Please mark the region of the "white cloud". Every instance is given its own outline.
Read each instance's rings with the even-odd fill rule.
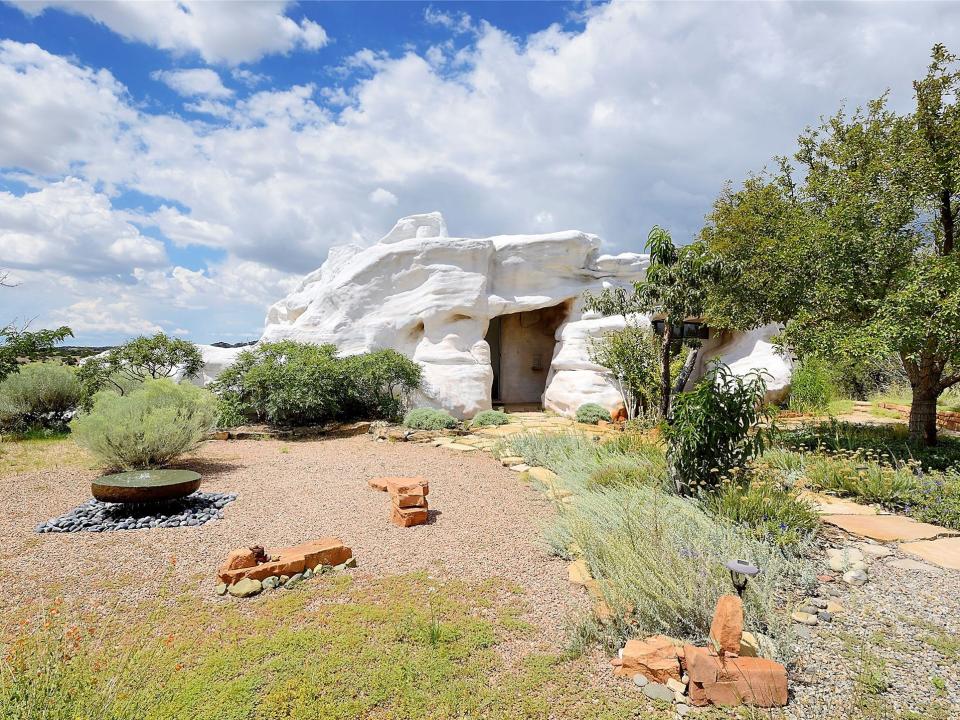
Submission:
[[[162,82],[182,96],[187,97],[202,97],[218,99],[229,98],[234,92],[224,86],[218,73],[208,68],[194,68],[181,70],[165,70],[157,71],[151,74],[154,79]]]
[[[166,262],[166,254],[162,242],[143,236],[135,226],[121,219],[113,210],[109,198],[97,192],[85,181],[72,177],[18,197],[8,192],[0,192],[0,257],[4,266],[25,269],[53,269],[76,275],[107,275],[125,271],[132,267],[158,266]]]
[[[800,129],[845,102],[853,106],[892,88],[892,102],[901,109],[911,105],[911,80],[924,73],[932,43],[960,35],[960,10],[951,5],[655,4],[617,2],[592,8],[581,31],[553,28],[519,39],[481,22],[465,47],[444,62],[409,51],[395,58],[376,48],[354,54],[343,65],[365,75],[348,89],[307,85],[265,89],[244,99],[199,97],[193,106],[211,114],[209,123],[140,108],[112,75],[13,41],[0,41],[0,163],[35,191],[4,202],[14,206],[51,187],[51,178],[74,176],[87,185],[77,213],[114,216],[108,226],[135,247],[105,245],[67,216],[57,237],[67,250],[43,249],[45,259],[21,258],[22,268],[56,268],[69,298],[106,297],[111,286],[143,299],[141,318],[168,318],[204,340],[204,327],[220,333],[256,332],[265,304],[281,295],[287,280],[317,268],[331,245],[375,239],[390,229],[399,211],[390,199],[401,193],[404,212],[441,209],[453,234],[478,235],[575,227],[604,236],[610,250],[639,249],[649,227],[659,222],[684,243],[694,235],[725,180],[742,178],[777,154],[789,152]],[[140,240],[124,226],[156,226],[174,245],[214,247],[227,258],[203,269],[171,268],[130,259]],[[160,210],[139,216],[111,211],[109,199],[124,188],[164,199]],[[89,242],[98,273],[126,273],[121,280],[89,280],[90,269],[72,269],[73,257]],[[15,292],[36,304],[53,279]]]
[[[209,63],[221,62],[233,65],[257,60],[265,55],[279,53],[284,54],[296,49],[316,50],[326,45],[329,39],[322,26],[305,18],[298,23],[285,14],[290,3],[283,0],[261,0],[257,2],[232,2],[209,0],[153,0],[149,2],[128,2],[121,0],[23,0],[14,3],[25,13],[34,17],[51,8],[84,16],[107,27],[126,39],[141,42],[178,55],[196,53]]]
[[[451,12],[437,9],[431,6],[424,10],[424,19],[428,24],[440,26],[459,34],[470,32],[476,30],[471,16],[467,13],[462,11],[458,12]]]
[[[135,301],[127,297],[112,301],[101,296],[78,301],[62,309],[53,311],[50,316],[54,324],[68,325],[74,333],[109,334],[117,333],[128,336],[157,333],[163,330],[162,326],[140,317]]]
[[[370,193],[369,198],[370,201],[375,204],[389,207],[397,204],[398,200],[397,196],[393,193],[383,188],[378,187]]]

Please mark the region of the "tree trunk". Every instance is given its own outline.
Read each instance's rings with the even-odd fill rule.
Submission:
[[[692,373],[697,360],[699,349],[698,347],[691,347],[688,352],[684,365],[681,370],[673,387],[673,394],[675,395],[682,392],[688,381]]]
[[[913,395],[909,418],[909,428],[910,438],[916,442],[922,442],[928,446],[935,446],[937,442],[937,406],[938,392],[925,386],[913,386]]]
[[[664,323],[664,328],[662,336],[661,359],[662,364],[661,375],[661,394],[660,413],[662,418],[666,419],[669,415],[671,396],[670,353],[672,338],[672,326],[669,318],[665,318]]]

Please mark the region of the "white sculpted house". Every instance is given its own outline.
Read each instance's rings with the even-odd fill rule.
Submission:
[[[613,410],[622,403],[605,370],[589,360],[589,339],[623,326],[623,318],[605,318],[582,311],[582,293],[616,285],[627,286],[644,275],[649,258],[640,254],[601,255],[599,237],[578,231],[479,238],[450,238],[439,212],[402,218],[382,240],[370,247],[351,246],[334,248],[321,268],[306,276],[294,293],[269,308],[262,341],[292,340],[335,344],[343,355],[391,347],[422,364],[424,385],[416,404],[443,408],[464,419],[496,404],[540,404],[559,413],[572,414],[583,403],[594,402]],[[740,373],[756,368],[771,372],[773,392],[789,384],[790,362],[774,353],[769,341],[770,331],[763,329],[750,334],[707,340],[702,355],[707,359],[720,356]],[[231,361],[236,351],[210,355],[205,377],[210,378]]]

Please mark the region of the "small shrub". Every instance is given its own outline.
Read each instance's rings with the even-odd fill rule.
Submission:
[[[471,427],[498,426],[508,424],[511,422],[510,416],[503,412],[494,410],[485,410],[474,416],[470,423]]]
[[[80,387],[75,371],[68,367],[54,363],[33,363],[21,367],[19,371],[9,376],[0,383],[0,427],[20,432],[32,429],[62,429],[80,401]]]
[[[594,425],[601,421],[610,422],[612,419],[610,413],[606,409],[599,405],[594,403],[586,403],[578,408],[576,412],[576,422]]]
[[[404,418],[403,422],[404,426],[414,429],[431,430],[451,429],[457,426],[457,420],[448,413],[444,411],[430,408],[418,408],[408,412]]]
[[[178,385],[170,380],[148,380],[142,387],[125,396],[103,391],[94,398],[92,410],[73,419],[71,427],[77,443],[88,450],[109,469],[126,470],[145,469],[164,465],[193,448],[213,425],[216,410],[214,397],[207,391],[189,384]]]
[[[673,415],[665,433],[668,443],[668,462],[670,475],[678,494],[691,495],[713,487],[734,468],[742,468],[766,446],[767,432],[756,428],[760,421],[770,416],[771,411],[763,406],[767,383],[759,372],[737,377],[727,366],[717,363],[694,389],[675,398],[672,410]]]
[[[810,504],[800,498],[796,491],[786,489],[775,480],[760,474],[743,483],[729,482],[723,484],[716,491],[705,496],[705,505],[709,512],[744,527],[757,539],[783,548],[796,548],[806,542],[818,530],[820,523],[818,513]]]
[[[909,493],[905,509],[907,513],[917,520],[934,524],[960,531],[960,470],[951,470],[945,473],[936,472],[924,474],[917,480]]]
[[[249,421],[265,421],[282,426],[303,426],[356,418],[377,419],[393,419],[399,417],[408,402],[409,394],[419,386],[421,373],[419,365],[391,349],[339,358],[335,346],[282,341],[275,343],[263,343],[241,353],[233,365],[224,370],[212,388],[221,401],[218,423],[233,426]]]
[[[598,466],[588,478],[587,487],[592,489],[651,484],[652,478],[648,468],[645,464],[636,462],[627,457],[610,459]]]
[[[828,365],[818,357],[808,357],[795,367],[792,375],[788,407],[794,411],[804,413],[825,412],[836,395],[832,374]]]

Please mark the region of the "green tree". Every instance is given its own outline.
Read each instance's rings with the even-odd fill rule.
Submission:
[[[54,329],[44,329],[36,331],[29,331],[25,328],[19,328],[11,324],[0,329],[0,381],[18,371],[20,359],[24,359],[32,361],[41,359],[52,351],[56,345],[68,337],[72,338],[73,334],[69,327],[64,326]]]
[[[850,115],[842,110],[801,134],[794,159],[801,169],[799,180],[787,158],[777,158],[777,170],[750,177],[738,191],[728,186],[716,202],[701,237],[729,270],[712,288],[708,312],[710,321],[742,329],[772,322],[785,325],[778,342],[801,358],[815,354],[847,365],[853,360],[880,360],[891,352],[899,356],[914,393],[909,423],[912,438],[936,444],[936,402],[941,393],[960,382],[960,258],[955,247],[960,185],[960,72],[956,71],[957,57],[936,44],[926,77],[914,83],[916,107],[903,116],[888,109],[886,94]]]
[[[612,376],[626,408],[628,419],[633,420],[639,413],[647,417],[657,411],[660,399],[660,373],[661,363],[659,341],[649,329],[628,320],[626,327],[620,330],[609,332],[589,343],[588,352],[592,361],[608,369]]]
[[[161,332],[151,337],[140,336],[101,355],[92,357],[81,364],[78,373],[86,401],[90,401],[95,393],[104,388],[110,388],[123,396],[131,386],[138,387],[146,380],[168,378],[179,372],[188,378],[196,376],[203,367],[203,359],[200,350],[191,342],[177,338],[172,338]]]
[[[682,391],[696,362],[700,344],[697,340],[685,340],[689,348],[687,358],[675,384],[671,383],[671,356],[683,341],[675,332],[685,320],[703,315],[709,282],[719,269],[715,259],[708,254],[701,242],[679,247],[675,246],[670,235],[665,229],[655,226],[649,233],[645,248],[650,254],[650,261],[644,280],[635,282],[631,291],[621,287],[606,289],[598,295],[585,294],[585,308],[607,315],[622,315],[628,320],[639,314],[658,316],[665,320],[660,345],[660,415],[665,418],[669,415],[672,395]]]

